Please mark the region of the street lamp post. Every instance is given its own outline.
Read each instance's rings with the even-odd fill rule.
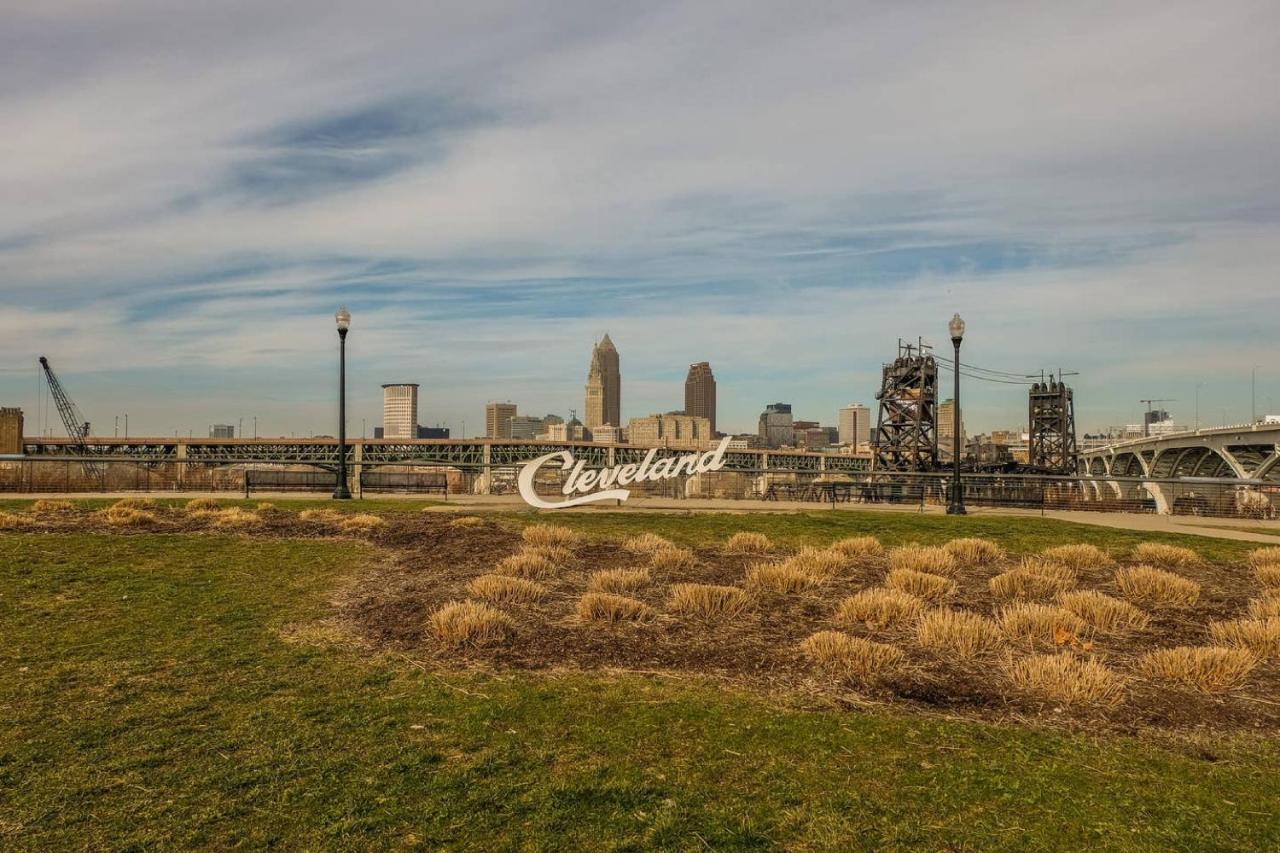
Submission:
[[[953,437],[952,441],[953,463],[953,479],[951,500],[947,509],[947,514],[964,515],[966,511],[963,501],[963,494],[960,476],[960,452],[961,430],[960,397],[960,349],[966,324],[957,312],[951,320],[948,327],[954,350]]]
[[[350,326],[351,316],[346,307],[342,307],[334,314],[340,342],[339,402],[338,449],[338,467],[337,484],[332,497],[336,500],[349,500],[352,496],[347,485],[347,472],[346,457],[347,453],[345,429],[345,340]]]

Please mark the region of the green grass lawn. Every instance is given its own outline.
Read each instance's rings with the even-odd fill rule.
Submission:
[[[39,849],[99,847],[471,847],[484,848],[743,847],[866,848],[885,847],[1274,849],[1280,842],[1280,746],[1273,738],[1127,738],[967,722],[899,713],[825,710],[739,692],[710,681],[635,675],[438,674],[399,657],[281,639],[283,628],[322,617],[343,577],[380,558],[374,548],[354,542],[267,540],[207,535],[0,535],[0,848]],[[1118,549],[1129,546],[1128,533],[1029,519],[954,519],[865,513],[800,516],[573,515],[556,518],[604,536],[652,528],[683,542],[749,527],[788,541],[819,540],[872,531],[888,542],[962,533],[993,536],[1015,551],[1084,538]],[[1239,555],[1242,545],[1184,538],[1215,553]]]

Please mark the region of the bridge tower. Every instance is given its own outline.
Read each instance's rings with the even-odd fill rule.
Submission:
[[[1061,373],[1057,379],[1051,375],[1045,380],[1032,384],[1029,390],[1029,464],[1059,474],[1077,474],[1078,458],[1072,389],[1063,382]]]
[[[936,423],[937,385],[937,365],[927,346],[919,341],[914,345],[899,340],[899,353],[894,362],[883,366],[881,390],[875,395],[880,402],[877,425],[873,438],[874,452],[872,470],[899,471],[928,471],[940,467]]]

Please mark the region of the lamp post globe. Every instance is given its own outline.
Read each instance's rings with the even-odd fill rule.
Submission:
[[[332,497],[336,500],[349,500],[352,496],[347,485],[347,458],[345,400],[345,340],[351,323],[351,313],[344,307],[340,307],[335,313],[335,321],[340,341],[339,390],[338,458],[337,483]]]
[[[963,491],[960,475],[961,434],[960,395],[960,349],[965,329],[965,322],[956,312],[947,327],[953,344],[954,354],[953,373],[954,377],[952,454],[953,460],[952,483],[951,495],[946,514],[965,515],[966,511],[963,501]]]

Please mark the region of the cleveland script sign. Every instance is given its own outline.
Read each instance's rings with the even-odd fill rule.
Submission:
[[[556,451],[534,459],[525,464],[518,477],[519,492],[525,501],[533,507],[545,509],[565,508],[593,502],[610,500],[625,501],[629,496],[629,490],[615,487],[644,482],[654,482],[679,476],[714,472],[724,467],[724,457],[730,439],[724,438],[715,449],[655,460],[658,450],[651,448],[640,463],[630,463],[597,470],[586,470],[583,460],[576,460],[570,451]],[[570,472],[562,488],[565,500],[556,502],[543,500],[535,491],[535,480],[539,469],[558,461],[561,470]]]

